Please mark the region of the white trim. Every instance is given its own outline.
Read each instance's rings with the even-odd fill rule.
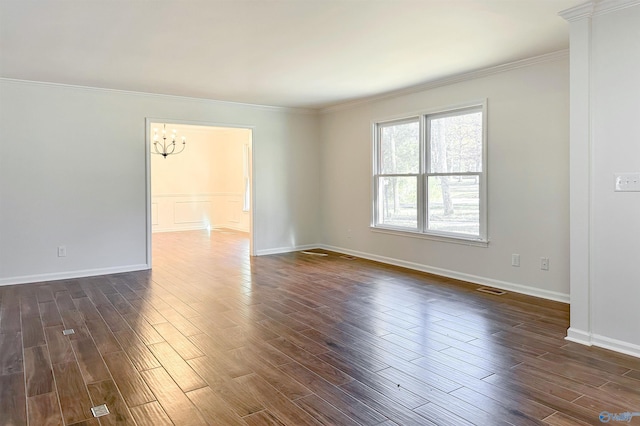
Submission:
[[[202,197],[208,197],[229,196],[233,196],[242,197],[242,193],[238,192],[216,192],[214,193],[198,193],[194,194],[184,193],[176,193],[158,194],[154,194],[152,198],[190,198],[196,199]]]
[[[632,356],[640,358],[640,345],[634,344],[600,335],[591,333],[573,328],[568,328],[567,333],[566,340],[581,344],[588,346],[595,346]]]
[[[213,226],[211,229],[212,232],[218,230],[216,231],[226,230],[230,230],[246,234],[250,237],[250,232],[245,228],[244,228],[237,226],[227,224],[225,225],[217,226]]]
[[[88,277],[138,271],[151,269],[145,264],[138,264],[134,265],[131,265],[115,267],[70,271],[61,272],[12,277],[0,279],[0,286],[12,285],[30,283],[40,283],[49,281]]]
[[[370,224],[371,230],[379,230],[391,234],[402,235],[448,242],[458,239],[462,240],[462,244],[484,246],[488,246],[488,192],[487,188],[488,154],[488,101],[486,97],[479,100],[470,101],[442,107],[425,109],[399,115],[395,115],[391,118],[371,121],[372,135],[372,152],[371,215]],[[428,159],[430,155],[429,141],[430,129],[430,120],[433,118],[463,115],[467,111],[476,111],[482,113],[482,172],[465,172],[435,173],[429,171],[430,167]],[[479,235],[475,237],[453,232],[437,231],[428,229],[428,220],[429,204],[427,187],[429,176],[450,176],[452,175],[465,176],[478,176],[479,194]],[[380,223],[379,200],[379,179],[386,177],[417,177],[417,225],[414,229],[398,227],[391,225]],[[381,173],[380,153],[381,149],[381,127],[400,125],[418,123],[419,127],[419,173]]]
[[[564,340],[566,340],[585,345],[592,346],[590,333],[570,327],[567,331],[567,335]]]
[[[483,106],[483,111],[488,115],[488,98],[484,97],[462,102],[438,105],[434,106],[391,115],[376,119],[371,120],[371,124],[373,131],[372,135],[375,137],[375,133],[377,125],[395,122],[400,122],[404,119],[409,120],[412,118],[421,118],[428,115],[434,115],[443,113],[454,112],[470,108]]]
[[[373,232],[395,235],[406,237],[430,240],[449,243],[452,243],[470,246],[484,247],[488,247],[490,241],[471,238],[466,238],[459,236],[453,236],[451,237],[443,235],[438,235],[434,233],[424,233],[416,231],[412,231],[397,229],[386,228],[378,226],[378,227],[372,225],[369,229]]]
[[[595,10],[594,14],[595,16],[604,14],[620,10],[631,7],[640,5],[640,0],[600,0],[595,3]]]
[[[152,123],[163,124],[168,124],[190,126],[213,128],[221,130],[232,130],[237,129],[254,131],[255,127],[254,125],[238,123],[233,123],[215,122],[184,119],[173,119],[164,117],[147,117]],[[206,132],[206,129],[202,130]]]
[[[636,345],[631,343],[618,340],[595,334],[591,334],[591,341],[593,345],[629,355],[640,358],[640,345]]]
[[[332,105],[323,107],[285,107],[254,104],[184,96],[122,90],[60,83],[0,77],[0,81],[19,84],[30,84],[54,87],[65,87],[88,91],[109,92],[155,98],[160,97],[172,98],[178,100],[188,100],[212,104],[234,106],[240,106],[265,110],[314,115],[328,113],[351,108],[387,99],[424,91],[474,79],[480,78],[542,63],[551,62],[567,58],[569,49],[562,50],[491,67],[478,69],[434,80],[421,84],[401,89],[344,102],[338,102]],[[640,2],[640,0],[602,0],[608,3],[623,3],[618,8],[628,7]],[[175,124],[199,124],[180,121]]]
[[[105,93],[117,93],[121,94],[155,98],[161,97],[164,98],[171,98],[177,100],[186,100],[219,105],[246,107],[270,111],[274,111],[317,115],[317,109],[311,108],[274,106],[219,100],[214,99],[155,93],[96,87],[62,83],[51,82],[0,77],[0,81],[11,83],[24,84],[31,84],[44,86],[72,88],[80,90],[95,91]],[[193,124],[183,121],[173,123],[177,124]],[[219,126],[222,127],[234,127],[232,126]]]
[[[312,249],[319,248],[319,245],[315,244],[306,244],[308,245],[303,245],[284,247],[269,249],[256,250],[256,256],[261,256],[277,254],[288,253],[304,250],[308,250]]]
[[[153,232],[152,203],[152,199],[157,197],[152,196],[151,189],[151,124],[158,123],[196,125],[214,128],[241,129],[245,129],[250,131],[250,139],[249,143],[251,155],[250,164],[250,186],[252,198],[251,208],[249,213],[249,252],[250,256],[255,256],[255,232],[254,228],[255,200],[255,191],[254,171],[255,163],[253,158],[255,138],[255,126],[238,124],[216,123],[175,119],[170,119],[154,117],[145,117],[145,160],[146,216],[146,242],[146,255],[147,269],[151,269],[152,265],[152,236]],[[183,230],[206,229],[206,227],[198,227],[193,229],[185,228],[178,229]],[[171,194],[174,196],[179,196],[179,194]],[[219,194],[213,193],[214,196]]]
[[[596,0],[594,1],[590,1],[559,12],[559,16],[570,22],[576,21],[582,19],[605,14],[631,7],[640,5],[640,0]]]
[[[187,223],[183,226],[175,227],[171,227],[158,229],[151,231],[155,234],[156,233],[175,232],[188,231],[207,230],[208,226],[199,222],[195,225],[191,225]],[[217,229],[220,227],[211,227],[211,229]]]
[[[594,246],[594,200],[591,193],[594,183],[593,169],[592,112],[592,101],[590,97],[592,92],[591,35],[591,18],[587,16],[583,19],[576,19],[570,23],[571,40],[570,71],[570,102],[569,175],[570,181],[569,204],[569,280],[571,300],[570,307],[570,328],[568,332],[568,340],[591,345],[590,333],[593,329],[594,303],[594,267],[592,263],[592,250]]]
[[[559,16],[566,20],[570,22],[582,19],[593,15],[594,8],[594,4],[590,1],[589,2],[583,3],[568,9],[562,11],[558,13]]]
[[[146,233],[145,237],[146,241],[146,254],[145,252],[146,265],[148,269],[152,269],[152,244],[153,222],[153,202],[151,190],[151,124],[154,120],[146,116],[144,129],[145,151],[145,209]]]
[[[569,295],[564,293],[556,292],[523,285],[459,272],[417,263],[348,249],[344,248],[321,244],[318,248],[329,250],[383,263],[403,267],[410,269],[459,280],[475,284],[489,286],[501,289],[564,303],[569,303]]]
[[[559,51],[487,68],[483,68],[427,82],[422,84],[367,97],[341,103],[319,109],[320,114],[330,113],[353,108],[387,99],[403,96],[457,83],[490,76],[501,73],[525,67],[533,66],[539,64],[561,60],[568,58],[569,52],[568,48]]]

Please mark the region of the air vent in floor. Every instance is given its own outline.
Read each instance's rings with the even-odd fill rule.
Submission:
[[[109,414],[109,411],[106,405],[107,404],[102,404],[102,405],[91,407],[91,411],[94,417],[99,417],[104,416]]]
[[[498,296],[506,294],[506,292],[498,289],[491,288],[485,287],[475,289],[478,291],[494,295],[498,295]]]

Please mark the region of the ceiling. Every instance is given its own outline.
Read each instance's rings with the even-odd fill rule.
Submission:
[[[583,0],[174,0],[0,0],[0,77],[279,106],[319,108],[408,88],[453,75],[503,64],[568,48],[568,25],[557,12],[581,4]]]

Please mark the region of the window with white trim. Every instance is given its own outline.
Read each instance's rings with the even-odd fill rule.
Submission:
[[[397,120],[376,123],[374,135],[373,228],[468,240],[487,241],[486,224],[486,160],[485,103],[434,113],[424,114]]]

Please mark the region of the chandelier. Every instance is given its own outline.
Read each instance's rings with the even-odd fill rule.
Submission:
[[[166,124],[163,124],[162,134],[159,136],[158,128],[154,128],[153,147],[152,154],[157,154],[161,155],[165,158],[170,155],[175,154],[179,154],[185,149],[186,145],[186,137],[181,136],[182,146],[180,150],[176,151],[176,136],[177,131],[174,129],[168,137],[166,130]],[[168,138],[170,140],[168,143]]]

